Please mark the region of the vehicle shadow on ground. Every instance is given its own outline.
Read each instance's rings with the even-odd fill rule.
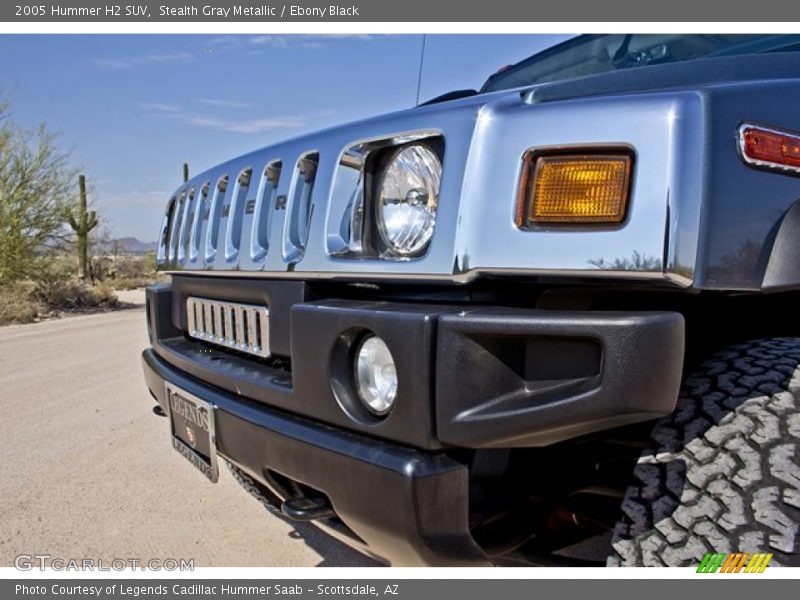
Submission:
[[[288,534],[290,538],[302,541],[324,559],[315,566],[319,567],[376,567],[384,565],[354,550],[318,529],[312,525],[285,520],[295,529]]]
[[[250,476],[228,462],[228,471],[238,483],[255,499],[270,518],[278,518],[293,529],[288,534],[290,539],[304,542],[307,546],[323,558],[317,567],[356,567],[385,566],[353,549],[309,523],[290,519],[283,514],[279,507],[281,501],[279,497],[263,484],[256,481]]]

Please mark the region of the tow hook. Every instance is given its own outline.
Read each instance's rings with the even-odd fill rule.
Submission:
[[[282,503],[281,510],[286,517],[296,521],[311,521],[329,518],[335,516],[335,512],[327,501],[320,499],[314,499],[301,496],[299,497],[289,498]]]

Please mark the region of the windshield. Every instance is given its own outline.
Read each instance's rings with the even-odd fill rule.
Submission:
[[[690,35],[668,34],[614,34],[610,35],[584,35],[557,45],[503,70],[490,77],[481,91],[489,92],[556,81],[624,69],[696,59],[705,57],[780,51],[800,51],[800,35],[744,35],[730,34]]]

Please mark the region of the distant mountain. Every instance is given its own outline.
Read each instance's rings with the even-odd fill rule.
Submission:
[[[134,237],[123,237],[108,241],[100,242],[95,245],[94,251],[99,253],[112,254],[115,252],[119,254],[144,254],[158,251],[158,246],[157,242],[144,242]]]

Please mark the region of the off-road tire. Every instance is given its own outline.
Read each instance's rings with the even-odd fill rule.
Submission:
[[[286,518],[281,511],[281,500],[267,488],[230,462],[226,461],[227,466],[233,477],[242,487],[265,507],[271,514],[285,520]]]
[[[707,552],[773,552],[772,565],[800,566],[800,337],[756,340],[724,350],[703,364],[698,372],[685,380],[675,412],[657,421],[650,434],[653,447],[641,453],[622,504],[622,515],[613,533],[613,552],[607,561],[610,566],[697,566]]]

